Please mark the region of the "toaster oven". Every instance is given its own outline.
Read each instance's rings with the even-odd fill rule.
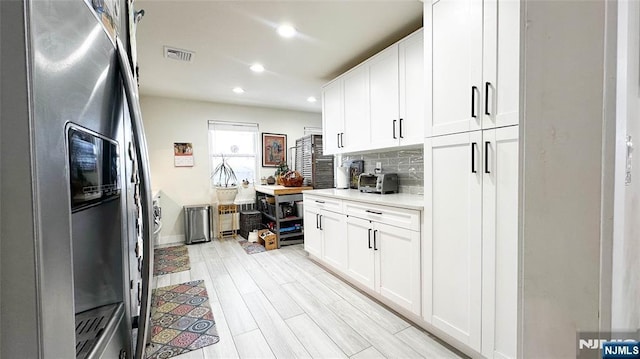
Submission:
[[[358,188],[360,192],[375,193],[385,194],[386,193],[394,193],[398,192],[398,177],[396,173],[376,174],[364,173],[359,175],[358,182]]]

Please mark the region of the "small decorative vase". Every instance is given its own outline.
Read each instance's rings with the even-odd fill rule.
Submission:
[[[267,184],[272,185],[276,183],[276,180],[273,176],[269,176],[266,181],[267,181]]]

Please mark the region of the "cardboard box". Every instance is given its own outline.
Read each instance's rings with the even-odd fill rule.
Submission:
[[[269,230],[268,229],[258,230],[258,242],[265,247],[266,251],[267,250],[277,249],[276,236],[276,235]]]

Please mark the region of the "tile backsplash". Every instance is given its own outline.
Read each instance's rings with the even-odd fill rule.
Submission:
[[[361,159],[364,160],[364,172],[369,173],[374,173],[376,162],[381,162],[382,169],[382,173],[398,173],[399,189],[399,193],[424,194],[424,160],[423,148],[419,147],[418,148],[389,150],[385,151],[356,154],[348,154],[342,155],[342,162]]]

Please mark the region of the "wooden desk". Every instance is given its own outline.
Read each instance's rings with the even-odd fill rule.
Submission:
[[[258,192],[268,194],[273,196],[278,195],[295,194],[299,194],[303,192],[301,191],[307,190],[311,190],[314,188],[310,186],[292,187],[287,187],[280,185],[255,185],[255,191]]]

